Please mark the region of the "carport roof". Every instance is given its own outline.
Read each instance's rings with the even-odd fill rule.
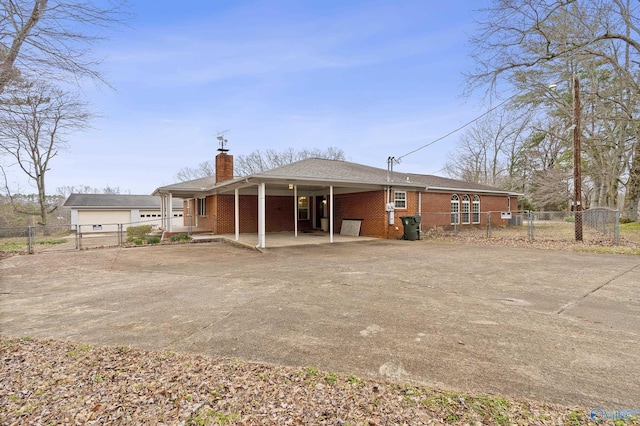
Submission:
[[[131,209],[161,209],[161,200],[158,196],[148,195],[112,194],[84,194],[76,193],[70,195],[64,203],[64,207],[80,209],[97,209],[101,208],[106,209],[122,208]],[[172,207],[178,209],[182,209],[182,201],[179,199],[174,199]]]
[[[512,192],[489,186],[431,175],[425,175],[399,172],[394,171],[391,175],[387,170],[350,162],[317,158],[309,158],[300,161],[251,175],[217,183],[213,177],[203,178],[161,187],[154,191],[154,195],[169,193],[185,198],[214,193],[224,192],[240,187],[253,186],[261,182],[284,185],[293,184],[315,186],[339,186],[367,188],[392,186],[396,188],[409,190],[488,193],[506,195],[519,195]]]

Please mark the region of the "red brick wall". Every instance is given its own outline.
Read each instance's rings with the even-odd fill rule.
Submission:
[[[334,232],[339,233],[341,228],[342,220],[346,218],[352,218],[363,219],[361,226],[360,235],[386,238],[385,200],[385,191],[370,191],[360,193],[344,194],[334,195]]]
[[[265,232],[277,232],[294,231],[294,198],[290,196],[267,196],[265,204],[266,212]],[[207,197],[213,205],[213,211],[216,217],[215,224],[212,229],[215,234],[231,234],[235,232],[234,225],[235,220],[234,213],[235,204],[234,195],[215,195]],[[240,195],[239,200],[239,223],[240,233],[258,233],[258,198],[254,195]],[[312,225],[312,214],[309,220],[298,221],[298,230],[310,229]]]
[[[339,234],[343,218],[362,218],[361,235],[383,238],[400,238],[403,234],[402,216],[418,214],[419,194],[409,190],[406,195],[407,208],[394,210],[394,225],[387,225],[386,198],[386,190],[334,195],[334,232]],[[207,197],[207,216],[198,218],[198,227],[210,229],[217,234],[234,234],[234,195],[215,195]],[[290,196],[266,196],[266,232],[294,231],[294,199]],[[422,230],[439,226],[450,228],[450,211],[451,193],[422,193]],[[491,222],[495,225],[505,225],[507,221],[500,219],[500,211],[508,211],[508,198],[503,196],[487,195],[480,194],[480,224],[460,226],[486,226],[487,216],[486,212],[492,211]],[[257,233],[258,198],[254,195],[241,195],[239,199],[240,207],[240,233]],[[310,203],[310,220],[298,222],[298,230],[312,229],[313,225],[313,203]],[[511,207],[514,211],[517,207],[517,197],[512,197]],[[198,214],[192,202],[192,214]],[[468,193],[471,200],[475,194]],[[460,199],[465,194],[459,193]]]
[[[422,213],[423,211],[422,226],[423,229],[433,228],[438,226],[447,227],[451,227],[451,218],[450,214],[452,193],[422,193]],[[509,206],[508,197],[495,195],[486,195],[470,193],[457,193],[460,200],[460,212],[462,209],[462,198],[465,194],[470,196],[470,212],[472,212],[472,203],[474,195],[479,195],[480,199],[480,224],[475,224],[475,226],[481,226],[486,225],[488,216],[487,213],[491,211],[491,223],[498,226],[507,224],[507,221],[500,218],[500,212],[509,211]],[[517,210],[517,197],[511,197],[511,210]],[[463,226],[474,226],[474,224],[464,224]]]
[[[215,164],[216,170],[215,175],[216,179],[216,183],[223,181],[229,180],[233,179],[234,170],[233,169],[233,156],[225,153],[219,153],[215,158]]]

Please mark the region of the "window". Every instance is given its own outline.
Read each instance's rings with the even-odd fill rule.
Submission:
[[[451,224],[457,224],[459,223],[459,219],[460,203],[458,195],[454,194],[451,198]]]
[[[462,198],[462,213],[461,222],[464,224],[469,224],[470,222],[470,199],[468,195],[464,195]]]
[[[298,197],[298,220],[309,220],[309,198],[305,196],[300,196],[302,197]]]
[[[394,205],[396,209],[406,209],[406,191],[394,191]]]
[[[475,225],[480,223],[480,198],[477,194],[473,196],[472,209],[472,221]]]
[[[200,198],[198,199],[197,200],[197,206],[198,216],[205,216],[206,214],[206,198]]]

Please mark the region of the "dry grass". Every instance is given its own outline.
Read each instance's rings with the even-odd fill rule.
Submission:
[[[123,424],[167,424],[192,425],[245,424],[250,425],[269,424],[387,425],[392,424],[572,425],[595,424],[584,407],[564,407],[486,395],[446,391],[423,387],[368,380],[321,371],[314,367],[290,368],[184,353],[145,351],[124,347],[93,346],[66,341],[1,338],[0,345],[3,366],[0,376],[0,424]],[[639,419],[629,419],[626,424],[640,424]]]
[[[485,228],[464,228],[456,234],[452,231],[440,229],[430,229],[422,235],[425,241],[481,245],[531,248],[557,250],[566,250],[610,254],[640,255],[640,226],[636,223],[620,225],[620,240],[616,245],[612,237],[587,227],[583,227],[583,241],[575,242],[575,230],[573,222],[551,221],[537,221],[533,230],[533,241],[529,237],[527,226],[494,227],[489,230]]]

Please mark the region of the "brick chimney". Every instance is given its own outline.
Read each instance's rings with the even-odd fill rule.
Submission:
[[[216,183],[224,181],[233,179],[234,176],[233,157],[234,156],[226,154],[226,152],[220,152],[215,158],[215,169]]]

